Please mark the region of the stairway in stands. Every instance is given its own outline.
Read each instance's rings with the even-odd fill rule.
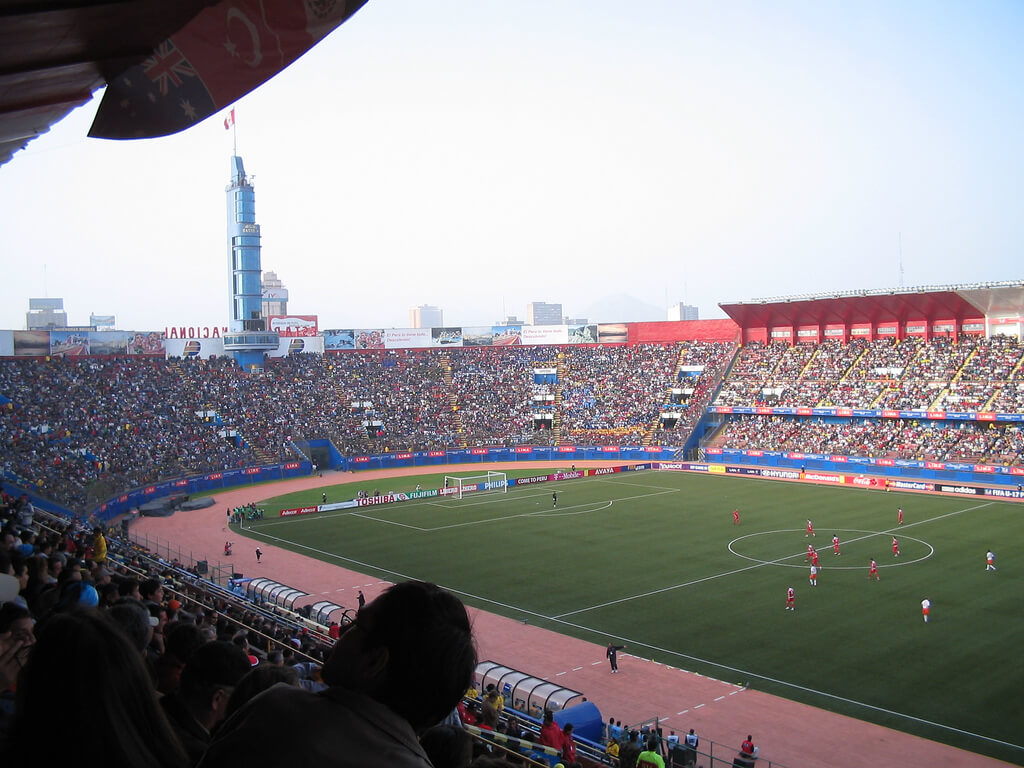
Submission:
[[[457,438],[457,447],[466,448],[468,444],[465,432],[465,427],[454,386],[451,357],[448,353],[442,352],[439,357],[439,364],[442,370],[442,378],[448,390],[448,398],[450,407],[452,427]]]
[[[552,422],[552,446],[559,446],[561,443],[560,433],[562,406],[562,389],[566,368],[563,356],[560,352],[555,360],[556,374],[556,379],[554,397],[554,414]]]

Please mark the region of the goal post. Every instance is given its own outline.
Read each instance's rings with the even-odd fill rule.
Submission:
[[[454,493],[448,494],[459,499],[463,498],[464,493],[507,493],[507,475],[503,472],[488,470],[486,474],[469,476],[453,476],[445,475],[444,482],[444,487],[448,489],[455,489]]]

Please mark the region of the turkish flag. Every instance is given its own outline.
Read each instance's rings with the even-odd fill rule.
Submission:
[[[332,3],[311,3],[304,0],[227,0],[205,8],[171,38],[159,44],[148,58],[117,76],[108,85],[90,131],[90,137],[115,139],[148,138],[173,134],[196,124],[245,95],[288,66],[355,13],[368,0],[338,0]]]

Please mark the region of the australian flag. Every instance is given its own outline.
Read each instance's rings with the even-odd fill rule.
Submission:
[[[227,0],[205,8],[172,37],[156,46],[151,55],[109,82],[89,133],[90,137],[117,139],[149,138],[173,134],[194,125],[232,103],[288,66],[361,8],[367,0]]]

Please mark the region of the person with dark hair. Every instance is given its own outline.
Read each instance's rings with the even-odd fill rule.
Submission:
[[[549,710],[544,710],[543,719],[539,734],[539,741],[541,745],[551,747],[561,752],[562,739],[561,730],[557,724],[553,721],[553,713]]]
[[[251,668],[243,677],[230,695],[225,712],[225,720],[229,717],[246,703],[260,693],[276,684],[281,683],[297,687],[300,683],[299,671],[294,667],[262,665],[255,668]]]
[[[660,753],[657,740],[654,736],[651,736],[646,743],[646,749],[639,754],[636,764],[636,768],[665,768],[665,763],[663,758]]]
[[[432,726],[420,736],[420,743],[435,768],[466,768],[472,761],[473,741],[466,730],[458,726],[447,724]]]
[[[477,663],[469,617],[459,598],[435,585],[422,582],[406,582],[392,586],[360,611],[355,621],[346,625],[320,673],[327,688],[315,693],[279,684],[247,703],[221,727],[200,764],[208,768],[248,768],[255,763],[271,765],[286,764],[349,766],[386,765],[390,768],[429,768],[430,762],[416,736],[447,717],[468,686]],[[264,739],[267,733],[288,734],[288,739]]]
[[[164,630],[165,650],[155,661],[153,666],[157,690],[164,695],[178,691],[182,671],[192,657],[207,641],[204,637],[201,629],[193,623],[177,622],[166,626]]]
[[[118,584],[119,593],[121,597],[129,597],[142,601],[139,579],[132,577],[125,577],[120,580]]]
[[[609,661],[612,673],[618,673],[617,652],[626,648],[626,645],[616,645],[610,642],[606,648],[606,656]]]
[[[638,758],[642,750],[638,742],[638,732],[635,730],[631,730],[626,741],[622,746],[619,753],[619,764],[620,768],[636,768]]]
[[[182,670],[179,689],[176,693],[163,697],[159,702],[185,748],[192,766],[197,764],[205,751],[213,728],[225,718],[228,701],[234,689],[250,669],[250,662],[244,651],[234,643],[223,641],[214,641],[198,648]]]
[[[12,726],[0,751],[7,765],[29,765],[39,762],[40,749],[52,748],[56,737],[63,745],[87,749],[89,762],[96,765],[145,766],[152,768],[184,768],[189,764],[181,745],[156,702],[155,692],[141,658],[120,630],[93,608],[52,615],[38,626],[36,642],[19,677]],[[54,698],[79,704],[72,715],[54,721]]]
[[[578,765],[577,760],[577,751],[573,735],[574,727],[573,723],[568,722],[563,726],[562,733],[562,746],[561,751],[562,761],[567,768]]]
[[[139,593],[144,603],[151,603],[160,604],[163,602],[164,592],[162,583],[160,579],[155,577],[151,577],[142,581],[139,586]]]
[[[13,695],[17,672],[24,664],[32,646],[35,642],[34,627],[35,622],[28,610],[20,605],[13,602],[0,603],[0,717],[10,715],[13,711],[14,700]]]

